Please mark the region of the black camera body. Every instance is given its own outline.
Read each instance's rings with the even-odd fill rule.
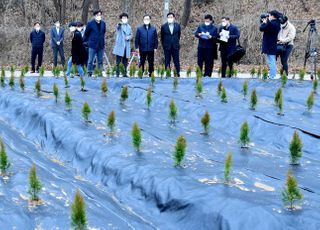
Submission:
[[[263,19],[268,19],[269,15],[269,13],[262,13],[260,16],[260,23],[263,23]]]

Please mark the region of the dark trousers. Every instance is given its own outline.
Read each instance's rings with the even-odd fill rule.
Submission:
[[[148,61],[149,69],[149,75],[150,77],[154,70],[154,51],[141,51],[140,54],[140,60],[139,69],[141,66],[144,73],[144,67],[146,59]]]
[[[282,53],[280,55],[281,62],[283,71],[285,71],[285,72],[288,77],[288,60],[291,53],[293,49],[293,45],[287,45],[286,48],[286,50]]]
[[[37,72],[42,64],[43,56],[43,47],[32,47],[31,58],[31,70],[33,71],[37,70]],[[35,67],[35,63],[37,56],[38,58],[38,64],[36,70]]]
[[[167,50],[166,49],[164,50],[165,62],[165,69],[170,68],[171,58],[173,58],[174,65],[178,76],[180,76],[180,66],[179,53],[179,49],[176,49],[172,48]]]
[[[65,63],[65,61],[64,50],[62,45],[57,46],[59,45],[56,46],[52,48],[53,50],[53,63],[56,68],[57,64],[58,54],[59,53],[61,61],[61,63],[64,67]]]
[[[205,64],[204,76],[208,76],[211,77],[213,69],[214,61],[213,48],[198,48],[198,65],[203,72],[203,64]]]
[[[122,61],[123,66],[124,64],[125,72],[123,77],[127,77],[127,73],[128,59],[126,56],[126,55],[125,53],[123,57],[121,56],[116,55],[116,76],[119,77],[120,71],[120,64]]]
[[[222,78],[225,78],[226,76],[226,74],[227,64],[229,67],[229,75],[227,77],[231,77],[231,71],[233,68],[233,62],[230,60],[228,60],[228,55],[227,50],[221,50],[221,70]]]

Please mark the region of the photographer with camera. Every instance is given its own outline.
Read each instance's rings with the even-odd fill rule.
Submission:
[[[296,30],[294,26],[288,21],[288,17],[287,16],[283,16],[281,17],[280,18],[281,28],[279,33],[278,35],[277,52],[278,50],[277,56],[280,56],[282,66],[282,70],[285,71],[285,72],[288,77],[288,60],[291,53],[293,49],[293,42],[295,38],[296,34]]]
[[[263,54],[266,54],[268,62],[269,68],[269,75],[270,79],[275,79],[276,75],[276,60],[277,48],[278,34],[280,30],[280,22],[279,20],[280,14],[278,11],[274,10],[270,11],[268,16],[267,18],[265,14],[261,15],[261,20],[260,31],[263,32],[263,36],[262,51]]]

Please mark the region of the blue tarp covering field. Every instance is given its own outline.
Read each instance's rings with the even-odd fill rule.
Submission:
[[[274,103],[274,94],[281,85],[281,81],[267,81],[248,79],[249,93],[245,101],[242,94],[243,79],[226,79],[222,81],[227,91],[228,103],[222,103],[217,93],[218,79],[203,79],[203,95],[196,98],[195,79],[180,79],[177,91],[173,91],[173,79],[156,79],[152,94],[153,99],[150,109],[147,108],[146,95],[151,79],[123,79],[107,78],[108,90],[107,96],[102,96],[100,90],[102,78],[86,79],[86,92],[81,92],[79,78],[70,79],[70,88],[65,89],[63,78],[41,78],[42,94],[39,99],[34,92],[36,78],[26,77],[26,89],[24,93],[18,88],[18,79],[14,91],[8,85],[0,90],[0,135],[6,145],[8,156],[11,162],[11,175],[7,184],[0,180],[0,229],[70,229],[70,205],[78,188],[86,201],[89,227],[97,229],[264,229],[310,229],[320,229],[320,106],[319,94],[315,96],[315,105],[309,113],[306,107],[306,100],[313,86],[310,81],[299,82],[290,80],[283,90],[284,117],[277,115],[278,110]],[[290,211],[284,207],[281,194],[285,186],[287,172],[291,167],[304,197],[297,210]],[[40,196],[44,204],[35,208],[28,207],[28,174],[33,161],[37,166],[38,175],[44,185]],[[298,166],[290,166],[289,144],[296,129],[303,142],[303,155]],[[187,151],[181,167],[174,167],[173,153],[176,140],[179,135],[185,135],[187,142]],[[132,146],[131,131],[133,122],[137,122],[142,131],[142,151],[138,154]],[[240,125],[247,120],[250,128],[250,147],[246,149],[241,148],[239,142]],[[224,162],[228,151],[233,154],[231,181],[228,185],[224,183]],[[210,134],[204,136],[200,120],[206,110],[211,116]],[[116,115],[115,135],[111,136],[106,125],[107,116],[113,109]],[[175,126],[169,122],[169,102],[175,100],[178,110],[178,117]],[[81,110],[85,101],[91,106],[90,123],[83,122]],[[257,91],[258,105],[255,111],[249,109],[250,92],[254,87]],[[125,85],[129,86],[129,98],[123,104],[119,103],[121,88]],[[64,95],[67,89],[72,99],[72,111],[65,110]],[[52,91],[53,82],[60,88],[60,98],[56,104]]]

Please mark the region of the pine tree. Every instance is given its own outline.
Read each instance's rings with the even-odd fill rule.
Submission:
[[[290,169],[287,174],[287,177],[286,186],[283,191],[282,194],[282,199],[284,203],[284,205],[289,205],[290,210],[291,209],[294,209],[294,204],[299,201],[302,200],[303,196],[303,195],[300,191],[296,180],[292,173]]]
[[[85,121],[88,122],[89,120],[89,116],[91,112],[91,110],[89,104],[86,102],[85,102],[82,109],[82,115]]]
[[[81,91],[85,91],[85,81],[83,77],[81,75],[80,77],[79,80],[80,78]]]
[[[25,90],[25,86],[24,75],[22,71],[19,79],[19,85],[21,90],[24,91]]]
[[[280,96],[282,96],[282,89],[280,88],[276,91],[274,101],[277,106],[278,103],[278,99],[279,101]]]
[[[113,65],[112,69],[111,73],[112,71],[112,76],[115,76],[117,68],[117,66],[115,65]]]
[[[101,72],[97,64],[94,69],[93,73],[95,77],[100,77],[101,76]]]
[[[151,80],[150,78],[151,82],[151,87],[153,87],[155,82],[155,78],[154,71],[151,75]]]
[[[231,68],[231,76],[236,77],[237,77],[238,72],[237,69],[233,68],[232,70]]]
[[[278,99],[277,104],[277,105],[279,109],[278,115],[283,115],[283,98],[282,93],[281,93]]]
[[[109,67],[106,67],[106,76],[109,77],[110,77],[111,73],[111,71]]]
[[[300,69],[299,74],[299,80],[302,81],[304,80],[305,74],[305,69]]]
[[[51,73],[52,71],[52,74],[55,78],[56,76],[56,67],[53,67]]]
[[[132,142],[134,147],[137,152],[140,152],[141,140],[142,140],[141,133],[140,127],[139,129],[137,122],[136,124],[136,121],[133,125],[132,132],[131,131],[132,138]]]
[[[65,88],[68,88],[69,86],[69,82],[67,77],[65,73],[64,74],[63,78],[64,77]]]
[[[250,141],[249,136],[249,130],[250,132],[248,122],[244,122],[241,127],[240,132],[240,138],[239,140],[242,148],[246,148],[248,145]]]
[[[197,94],[198,98],[199,96],[200,98],[203,91],[203,86],[201,78],[197,81],[196,86]]]
[[[59,89],[56,83],[54,83],[53,88],[53,93],[55,97],[55,101],[57,104],[58,100],[59,94]]]
[[[110,133],[113,133],[114,131],[116,117],[115,119],[115,112],[113,111],[112,110],[109,114],[107,122],[107,125],[110,131]]]
[[[164,76],[165,72],[165,69],[162,65],[160,76],[161,74],[161,80]]]
[[[101,83],[101,91],[103,96],[106,96],[108,91],[108,88],[106,79],[103,79]]]
[[[75,77],[77,73],[77,66],[74,64],[72,64],[71,71],[71,77]]]
[[[256,89],[253,89],[251,94],[250,107],[253,111],[254,109],[255,111],[256,107],[258,101]]]
[[[174,77],[173,82],[173,90],[176,91],[177,89],[178,84],[179,82],[178,81],[178,77]]]
[[[60,67],[57,66],[56,69],[56,77],[59,78],[61,73],[61,71]]]
[[[217,94],[220,96],[222,92],[223,86],[223,84],[221,80],[220,79],[217,87]]]
[[[306,105],[307,103],[307,109],[310,111],[312,108],[314,104],[314,93],[315,92],[311,91],[307,99]]]
[[[243,91],[242,89],[244,98],[245,99],[248,93],[248,82],[246,79],[243,83]]]
[[[0,79],[1,87],[5,87],[5,69],[2,65],[1,70],[1,74]]]
[[[179,136],[176,142],[174,154],[175,166],[181,166],[181,163],[185,155],[187,145],[185,137],[181,135],[182,136]]]
[[[232,163],[232,153],[228,153],[226,158],[225,160],[224,175],[225,183],[228,183],[230,179],[230,174]]]
[[[187,70],[187,75],[188,79],[190,76],[191,78],[192,68],[190,65]]]
[[[35,84],[35,89],[37,97],[40,97],[41,95],[41,83],[40,78],[39,76]]]
[[[24,74],[28,73],[29,71],[29,66],[27,65],[26,64],[23,68]]]
[[[206,111],[201,120],[202,125],[204,129],[204,132],[207,136],[209,132],[210,122],[210,113],[209,115],[208,111]]]
[[[229,102],[227,100],[227,95],[225,87],[222,87],[221,98],[221,102],[225,103]]]
[[[77,230],[87,230],[87,225],[86,208],[84,200],[79,190],[78,189],[74,198],[74,201],[71,207],[71,225],[72,229]]]
[[[124,78],[126,76],[126,72],[125,67],[123,63],[120,63],[119,68],[120,73]]]
[[[196,68],[196,76],[202,77],[202,71],[200,67],[198,65]]]
[[[6,152],[5,146],[2,140],[0,138],[0,164],[1,174],[5,176],[7,174],[7,170],[10,166],[10,165]]]
[[[121,93],[120,100],[121,103],[124,103],[128,98],[128,86],[123,86]]]
[[[177,115],[177,108],[175,103],[173,99],[172,99],[169,106],[169,116],[171,120],[172,124],[173,123],[176,121]]]
[[[268,70],[265,66],[262,71],[262,74],[263,80],[267,80],[268,78]]]
[[[130,78],[134,77],[136,72],[136,66],[137,65],[133,64],[130,66],[129,73]]]
[[[42,186],[41,182],[37,176],[36,171],[36,167],[34,163],[31,169],[30,168],[29,177],[29,188],[28,193],[29,193],[31,197],[31,201],[40,201],[39,194],[42,188]]]
[[[256,73],[256,69],[253,67],[250,72],[251,77],[254,78]]]
[[[158,65],[157,68],[157,76],[160,77],[161,77],[161,67],[162,69],[161,65]]]
[[[65,99],[65,104],[68,110],[70,110],[72,105],[72,100],[70,96],[69,95],[68,91],[66,91],[65,93],[65,97],[64,101]]]
[[[281,81],[283,89],[285,86],[286,86],[288,78],[287,77],[286,72],[283,72],[281,76]]]
[[[298,162],[302,155],[302,152],[303,144],[300,138],[297,130],[296,129],[293,135],[292,139],[290,143],[289,150],[290,150],[291,164],[295,165],[299,163]]]
[[[260,78],[261,78],[262,73],[262,69],[260,65],[257,71],[257,77]]]
[[[317,93],[318,83],[318,81],[316,77],[313,81],[313,90],[315,94]]]
[[[45,71],[45,67],[42,65],[39,70],[39,76],[42,77],[44,76]]]
[[[138,71],[138,76],[141,80],[143,76],[143,71],[141,66]]]
[[[231,76],[231,70],[228,66],[226,70],[226,75],[227,77]]]
[[[152,89],[150,88],[148,88],[147,93],[147,104],[149,110],[152,100]]]
[[[15,84],[15,67],[13,64],[10,68],[10,73],[11,73],[9,81],[9,85],[13,91]]]
[[[171,76],[171,70],[172,69],[168,68],[166,70],[166,78],[170,78]]]
[[[174,73],[173,74],[175,78],[178,77],[177,70],[175,68],[173,71]]]
[[[143,74],[144,76],[148,76],[148,69],[146,67],[145,70]]]

